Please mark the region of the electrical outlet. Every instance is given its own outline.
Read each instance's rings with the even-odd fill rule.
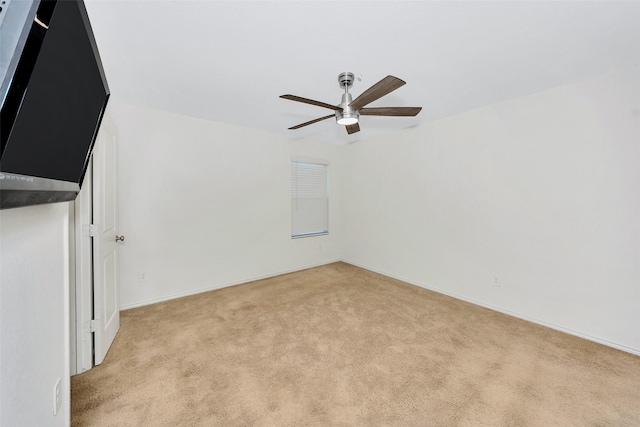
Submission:
[[[501,277],[497,274],[494,273],[493,276],[493,283],[492,283],[494,287],[501,287]]]
[[[59,377],[54,386],[53,393],[53,415],[56,416],[59,411],[61,407],[61,377],[60,379]]]
[[[141,282],[147,282],[148,278],[148,275],[146,271],[139,271],[138,274],[138,281]]]

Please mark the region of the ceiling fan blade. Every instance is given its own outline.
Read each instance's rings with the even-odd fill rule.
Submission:
[[[406,82],[396,77],[389,75],[369,88],[348,105],[350,108],[359,109],[406,84]]]
[[[378,108],[363,108],[359,110],[359,115],[382,116],[415,116],[421,111],[422,107],[382,107]]]
[[[309,104],[326,108],[330,109],[336,111],[334,110],[342,111],[342,107],[335,106],[325,103],[293,95],[287,94],[285,95],[281,95],[280,98],[286,99],[290,100]]]
[[[354,124],[345,126],[348,134],[352,134],[360,131],[360,128],[358,123],[356,123]]]
[[[334,113],[330,115],[326,116],[316,119],[291,127],[287,129],[291,130],[298,129],[305,126],[330,118],[335,117]]]

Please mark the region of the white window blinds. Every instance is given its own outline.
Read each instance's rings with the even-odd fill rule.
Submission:
[[[311,161],[291,160],[291,184],[292,238],[304,237],[328,234],[328,165]]]

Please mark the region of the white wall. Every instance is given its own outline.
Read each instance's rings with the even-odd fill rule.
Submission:
[[[349,262],[421,285],[635,352],[640,354],[640,66],[623,71],[508,101],[346,147],[343,211],[345,259]],[[493,286],[493,275],[498,274],[500,287]]]
[[[69,351],[69,268],[68,247],[69,203],[53,204],[0,211],[0,426],[64,426],[70,424]],[[62,407],[57,416],[53,417],[53,387],[58,378],[62,378]]]
[[[338,181],[341,165],[339,147],[205,120],[115,103],[110,106],[119,131],[120,232],[127,237],[120,249],[121,307],[126,308],[321,264],[341,259],[340,188]],[[290,236],[290,160],[292,155],[330,160],[330,234],[326,236],[292,240]],[[142,270],[147,276],[147,282],[139,282],[139,274]]]

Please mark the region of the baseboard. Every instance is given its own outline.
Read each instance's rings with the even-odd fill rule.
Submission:
[[[395,279],[426,289],[486,308],[524,320],[591,341],[610,347],[629,353],[640,356],[640,349],[633,348],[573,330],[535,318],[515,312],[477,300],[460,295],[435,287],[431,286],[394,274],[383,271],[355,262],[343,258],[342,262]]]
[[[120,311],[121,311],[157,303],[192,295],[237,285],[268,278],[313,268],[341,261],[340,259],[330,261],[316,264],[303,266],[252,277],[246,278],[231,282],[224,283],[185,292],[178,293],[130,304],[120,305]]]

